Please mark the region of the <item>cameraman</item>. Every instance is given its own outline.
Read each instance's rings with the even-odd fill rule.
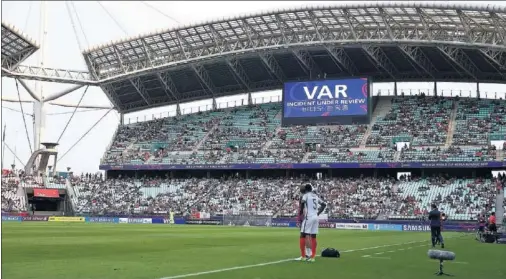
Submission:
[[[435,204],[432,204],[431,208],[433,209],[429,212],[429,217],[431,229],[431,235],[432,247],[434,248],[436,244],[436,240],[437,241],[441,244],[441,248],[445,249],[444,248],[444,242],[443,238],[441,234],[441,229],[443,220],[443,216],[441,212],[440,212]]]

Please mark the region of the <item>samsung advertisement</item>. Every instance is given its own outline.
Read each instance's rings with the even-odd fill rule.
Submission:
[[[364,124],[369,124],[371,111],[370,98],[370,83],[369,78],[356,78],[325,80],[305,81],[285,82],[283,90],[283,109],[282,126],[314,124],[337,124],[341,125]]]

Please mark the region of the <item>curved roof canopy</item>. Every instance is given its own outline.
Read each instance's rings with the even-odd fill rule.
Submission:
[[[77,82],[86,82],[99,85],[119,111],[126,112],[206,98],[276,89],[281,88],[284,81],[359,76],[370,76],[376,81],[465,81],[506,83],[506,7],[450,4],[429,4],[412,2],[363,4],[359,2],[355,4],[307,7],[266,12],[181,27],[135,37],[88,49],[82,53],[89,68],[89,79],[84,81],[73,79]]]
[[[506,8],[502,6],[490,6],[439,4],[425,4],[409,2],[404,4],[381,3],[371,4],[353,4],[310,7],[261,13],[203,23],[136,37],[86,50],[83,54],[93,77],[97,80],[116,107],[125,112],[205,98],[281,88],[283,81],[370,75],[376,81],[432,81],[437,80],[506,82]]]
[[[2,22],[1,25],[2,40],[1,45],[1,68],[11,69],[16,67],[30,56],[39,49],[39,47],[36,42],[29,38],[12,25]]]

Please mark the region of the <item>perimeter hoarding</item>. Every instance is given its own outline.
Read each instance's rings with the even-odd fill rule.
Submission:
[[[370,80],[364,76],[357,78],[305,81],[285,82],[283,89],[283,97],[282,126],[299,125],[308,125],[334,123],[343,125],[362,124],[369,124],[370,120],[371,107],[370,96]]]

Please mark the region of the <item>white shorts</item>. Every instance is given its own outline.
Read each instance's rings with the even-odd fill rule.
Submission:
[[[301,233],[310,234],[318,234],[319,221],[318,217],[309,217],[309,218],[302,221],[301,226]]]

